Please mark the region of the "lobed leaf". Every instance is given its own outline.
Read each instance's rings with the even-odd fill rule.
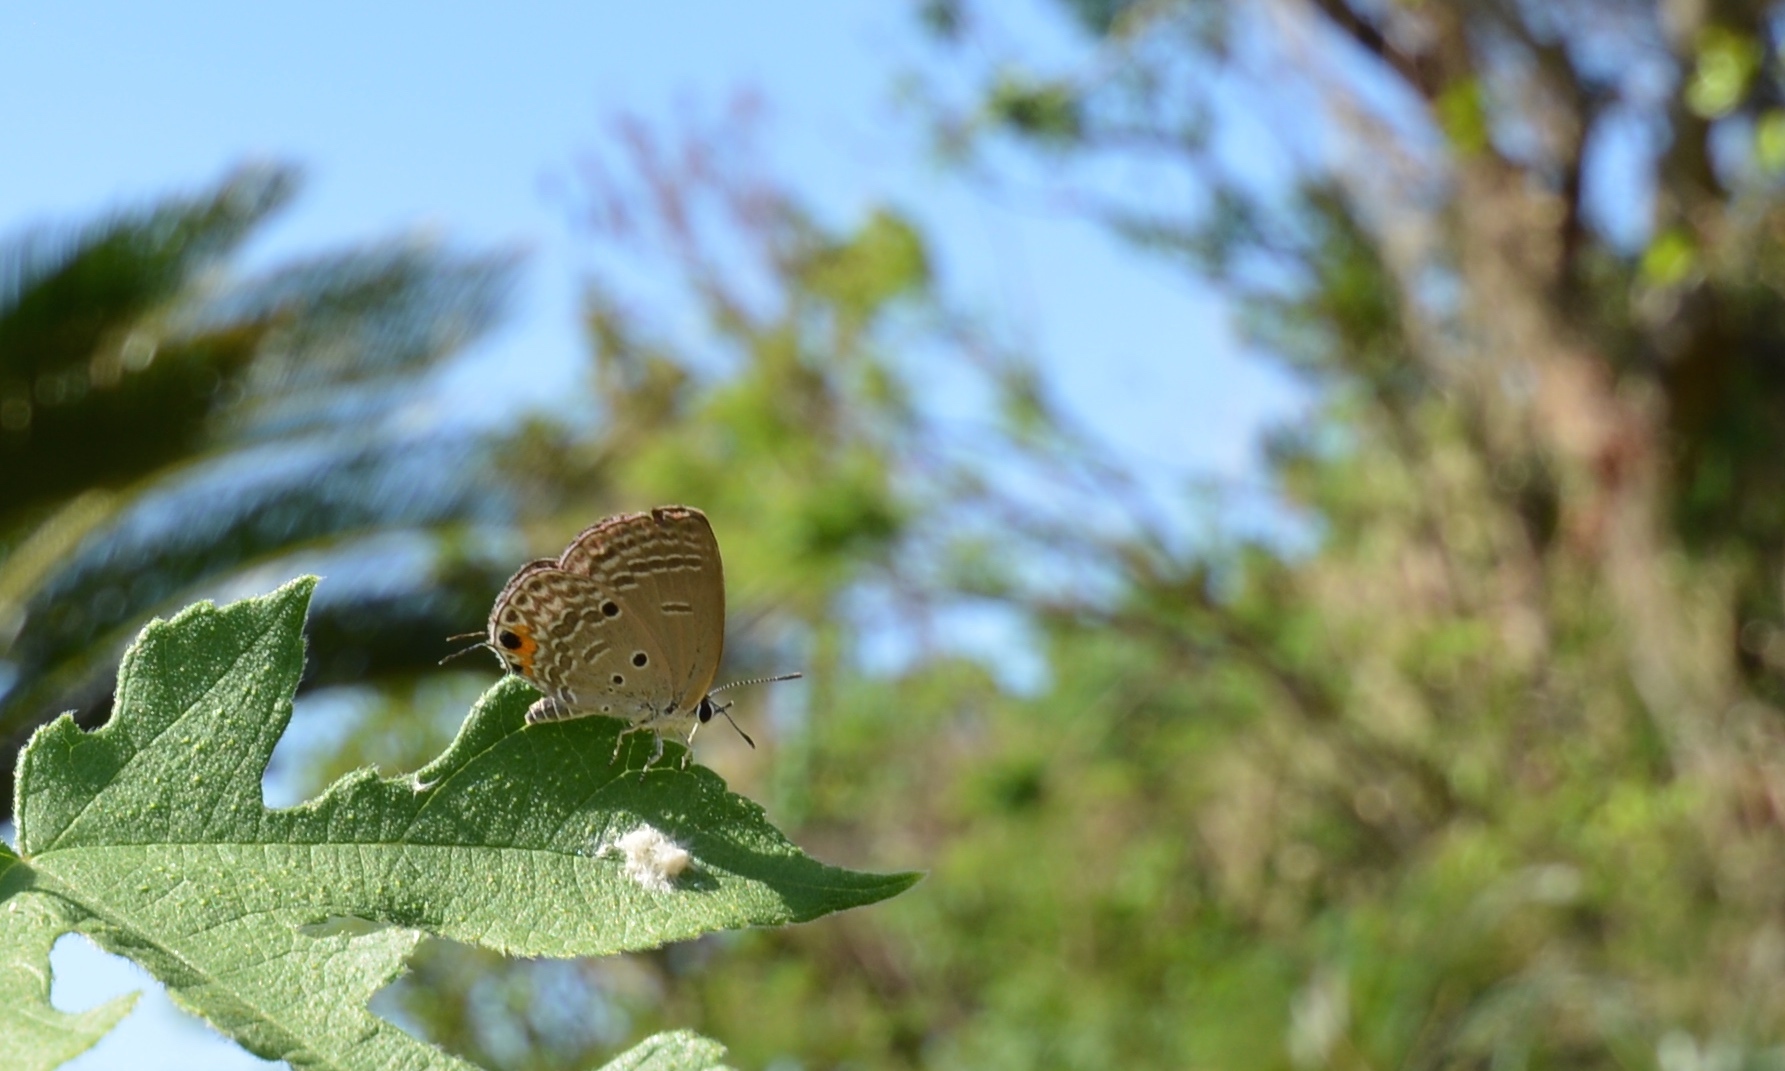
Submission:
[[[40,730],[20,756],[16,808],[20,857],[5,859],[8,946],[30,942],[12,915],[43,910],[48,935],[73,927],[151,971],[179,1002],[255,1053],[302,1069],[446,1068],[467,1066],[370,1014],[366,1000],[396,976],[416,942],[429,933],[522,956],[587,956],[642,949],[720,929],[795,922],[895,895],[917,875],[874,875],[825,866],[803,854],[710,771],[669,761],[642,773],[651,740],[637,735],[612,763],[620,722],[597,718],[527,727],[523,716],[534,692],[515,677],[502,680],[478,703],[448,750],[419,773],[393,779],[358,770],[298,808],[269,810],[261,799],[261,776],[287,721],[303,661],[302,621],[316,580],[305,577],[270,595],[220,608],[204,603],[148,627],[123,660],[114,715],[105,727],[84,733],[66,716]],[[665,880],[641,882],[615,843],[647,824],[688,854]],[[626,1067],[713,1067],[721,1051],[689,1036],[662,1035],[624,1057]],[[0,1026],[0,1046],[11,1050],[10,1025]]]
[[[0,1006],[9,1012],[0,1030],[8,1067],[23,1071],[46,1071],[85,1051],[107,1033],[134,1005],[136,994],[124,995],[83,1013],[71,1014],[54,1009],[50,1001],[49,954],[57,936],[71,928],[72,919],[59,899],[31,890],[29,869],[4,844],[0,844],[0,953]]]
[[[728,1065],[723,1062],[725,1048],[709,1039],[688,1031],[679,1030],[660,1033],[649,1038],[604,1066],[602,1071],[727,1071]]]

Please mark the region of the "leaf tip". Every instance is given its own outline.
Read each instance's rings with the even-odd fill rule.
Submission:
[[[916,885],[927,876],[927,871],[903,871],[882,875],[884,893],[882,898],[889,898],[903,893]]]
[[[211,599],[200,600],[181,609],[170,618],[155,618],[145,625],[135,638],[121,661],[119,683],[123,685],[128,670],[143,651],[184,627],[207,620],[226,619],[240,615],[251,615],[261,610],[270,610],[276,615],[295,616],[300,623],[306,614],[320,576],[305,574],[288,581],[268,594],[247,597],[219,606]]]

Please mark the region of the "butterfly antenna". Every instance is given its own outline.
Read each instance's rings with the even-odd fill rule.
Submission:
[[[786,674],[751,678],[730,682],[711,689],[709,694],[713,694],[736,687],[766,683],[799,679],[803,677],[803,673],[794,672]]]
[[[709,696],[733,687],[798,679],[802,677],[803,673],[795,672],[787,674],[757,677],[730,682],[710,690]],[[752,738],[739,727],[729,713],[730,702],[724,705],[712,704],[712,709],[723,715],[737,733],[752,749],[756,747]]]
[[[480,648],[487,648],[489,645],[487,640],[480,641],[450,654],[441,659],[437,664],[442,665],[450,661]],[[466,639],[484,635],[478,631],[452,636],[447,638],[449,642]]]

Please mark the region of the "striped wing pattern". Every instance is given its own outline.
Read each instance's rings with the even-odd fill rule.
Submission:
[[[724,590],[722,565],[716,539],[704,513],[689,507],[670,506],[606,519],[581,533],[558,559],[540,559],[519,569],[498,597],[489,622],[490,643],[508,667],[536,686],[548,698],[529,712],[529,720],[549,720],[600,714],[623,717],[642,729],[693,720],[715,677],[724,649]]]

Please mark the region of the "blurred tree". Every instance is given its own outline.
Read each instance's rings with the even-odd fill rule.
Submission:
[[[1225,286],[1260,346],[1304,375],[1318,399],[1309,418],[1271,438],[1268,460],[1309,546],[1181,533],[1146,510],[1129,473],[1065,418],[1034,374],[964,329],[929,283],[921,237],[891,212],[835,232],[760,186],[715,137],[671,153],[635,127],[622,131],[636,185],[591,167],[589,216],[679,265],[707,331],[689,339],[654,334],[605,286],[591,300],[603,423],[589,430],[540,425],[519,440],[544,495],[711,501],[749,633],[787,637],[815,671],[808,718],[779,721],[759,737],[776,774],[762,795],[817,853],[855,864],[930,866],[930,881],[886,910],[830,925],[733,936],[579,973],[574,994],[604,1026],[574,1050],[487,1044],[491,991],[536,1012],[565,989],[522,964],[473,970],[448,947],[394,998],[429,1033],[504,1068],[560,1066],[662,1024],[698,1025],[751,1065],[834,1067],[1761,1067],[1785,1059],[1785,748],[1778,705],[1785,696],[1785,356],[1780,349],[1785,74],[1777,4],[1695,3],[1064,2],[1057,7],[1084,47],[1051,66],[987,25],[991,6],[933,0],[921,9],[941,45],[933,92],[946,148],[1001,190],[1061,194],[1154,256]],[[995,599],[1030,623],[1047,672],[1035,692],[1012,690],[928,628],[974,599]],[[977,389],[1006,420],[998,429],[949,427],[925,404],[937,392]],[[873,671],[859,652],[889,634],[917,641],[907,663]]]
[[[434,563],[430,528],[453,522],[507,522],[513,507],[479,464],[479,440],[406,415],[427,398],[424,374],[484,331],[498,313],[512,267],[508,256],[464,257],[410,243],[367,246],[248,274],[230,268],[231,258],[294,193],[297,177],[288,169],[251,167],[194,198],[171,198],[74,229],[40,228],[0,245],[0,741],[0,766],[10,779],[13,752],[38,722],[71,707],[88,724],[104,717],[119,649],[151,613],[172,610],[250,570],[271,565],[283,580],[293,555],[382,554],[383,583],[325,592],[312,621],[313,676],[322,681],[408,673],[440,657],[440,637],[478,619],[501,574],[475,564]]]

